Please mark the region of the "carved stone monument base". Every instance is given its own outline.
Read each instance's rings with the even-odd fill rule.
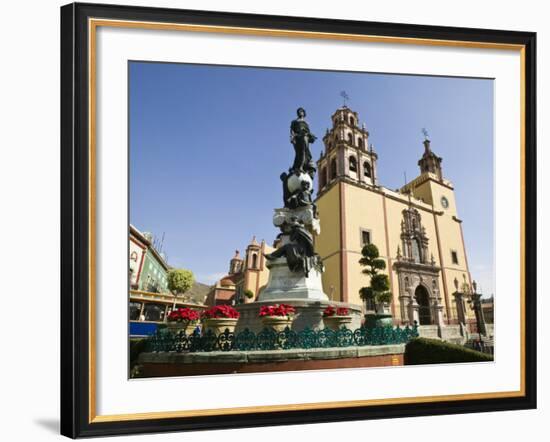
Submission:
[[[267,262],[267,266],[270,270],[268,283],[258,296],[258,301],[273,301],[284,302],[288,299],[329,300],[328,296],[324,292],[322,286],[321,272],[317,268],[312,268],[307,277],[301,272],[294,272],[289,269],[286,258],[282,257]]]
[[[237,333],[247,328],[256,333],[262,330],[264,326],[258,312],[262,306],[284,303],[293,306],[296,311],[292,324],[291,329],[296,331],[300,331],[307,327],[311,329],[324,329],[323,312],[328,305],[348,308],[350,314],[352,318],[351,323],[347,325],[347,328],[354,330],[360,327],[362,318],[361,307],[358,305],[340,302],[325,300],[297,299],[284,299],[279,301],[259,301],[247,304],[241,304],[234,307],[239,311],[240,315],[235,331]]]
[[[313,208],[310,206],[293,209],[283,208],[274,209],[273,224],[277,227],[281,227],[285,222],[289,222],[293,216],[294,217],[300,220],[314,232],[319,235],[320,231],[320,224],[319,219],[315,217]]]

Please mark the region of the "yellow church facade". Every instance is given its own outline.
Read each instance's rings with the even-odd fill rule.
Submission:
[[[424,152],[418,163],[421,174],[397,191],[386,188],[379,184],[377,165],[378,155],[369,143],[369,132],[359,124],[359,115],[344,105],[332,115],[332,126],[323,137],[324,149],[317,163],[319,180],[317,203],[322,232],[315,238],[315,246],[324,263],[323,286],[330,299],[362,305],[358,290],[369,284],[368,276],[363,274],[359,261],[363,246],[369,243],[375,244],[386,263],[385,273],[389,276],[392,299],[389,308],[396,324],[409,324],[416,320],[422,325],[470,324],[475,322],[475,316],[468,304],[472,281],[469,269],[461,220],[458,215],[453,184],[443,176],[441,165],[442,159],[433,152],[428,138],[424,142]]]

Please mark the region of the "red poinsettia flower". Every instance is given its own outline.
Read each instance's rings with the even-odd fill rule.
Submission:
[[[295,309],[293,306],[286,304],[274,304],[276,305],[263,306],[260,308],[259,315],[261,317],[272,317],[276,316],[281,317],[285,317],[293,315],[295,313]]]
[[[190,308],[186,307],[184,308],[179,308],[171,312],[168,316],[168,321],[172,321],[183,322],[181,321],[189,322],[198,320],[200,316],[199,312]]]
[[[330,305],[323,311],[323,316],[325,317],[338,316],[348,316],[349,314],[349,309],[344,307],[335,308],[334,306]]]
[[[337,316],[347,316],[349,315],[349,311],[348,309],[344,307],[339,307],[341,308],[337,308],[336,313]]]
[[[231,306],[229,305],[218,305],[210,308],[202,313],[203,318],[209,319],[216,318],[231,318],[236,319],[240,317],[240,313]]]
[[[173,311],[171,312],[170,312],[167,319],[169,320],[167,321],[176,321],[180,318],[179,313],[178,311]]]

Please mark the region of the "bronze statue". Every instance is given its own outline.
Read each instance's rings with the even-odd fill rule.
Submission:
[[[306,113],[305,109],[301,108],[297,108],[297,118],[291,122],[290,133],[290,138],[295,150],[295,159],[291,170],[297,175],[306,172],[313,178],[316,168],[310,151],[309,144],[314,142],[317,138],[310,131],[308,123],[305,121]]]
[[[291,209],[295,209],[300,207],[311,206],[313,207],[313,213],[316,217],[317,208],[312,198],[312,190],[310,184],[307,180],[300,181],[300,189],[299,189],[291,193],[288,187],[288,180],[292,173],[292,169],[290,169],[288,175],[285,171],[279,176],[283,184],[283,195],[284,207]]]
[[[292,217],[289,223],[282,226],[283,234],[288,234],[290,242],[283,245],[270,254],[265,254],[266,259],[271,260],[282,257],[286,257],[288,266],[291,271],[296,272],[303,271],[306,277],[307,277],[311,268],[320,265],[320,261],[314,251],[313,236],[299,219]]]
[[[288,210],[284,216],[284,222],[275,224],[282,230],[277,238],[277,242],[282,244],[273,253],[263,255],[269,260],[285,257],[289,269],[293,272],[301,272],[307,277],[312,267],[321,272],[323,266],[320,256],[314,252],[313,235],[311,231],[313,227],[313,221],[317,221],[317,208],[312,198],[312,184],[316,168],[308,145],[314,142],[316,138],[311,132],[305,119],[306,111],[300,107],[297,111],[298,118],[292,121],[290,130],[292,143],[295,150],[295,157],[293,165],[288,171],[279,175],[283,185],[283,193],[284,207]],[[299,208],[302,216],[309,214],[310,218],[308,222],[294,215]]]

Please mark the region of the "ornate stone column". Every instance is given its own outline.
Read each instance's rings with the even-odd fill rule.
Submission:
[[[434,315],[434,320],[435,324],[441,327],[445,326],[445,323],[443,315],[443,305],[440,304],[441,299],[438,293],[435,293],[433,305]]]
[[[413,295],[409,304],[409,315],[411,323],[414,323],[415,321],[419,324],[420,324],[419,315],[419,305]]]
[[[406,293],[400,293],[399,299],[400,305],[400,315],[402,323],[406,323],[410,322],[410,317],[408,313],[408,307],[411,301],[410,295],[409,294],[405,292]]]

